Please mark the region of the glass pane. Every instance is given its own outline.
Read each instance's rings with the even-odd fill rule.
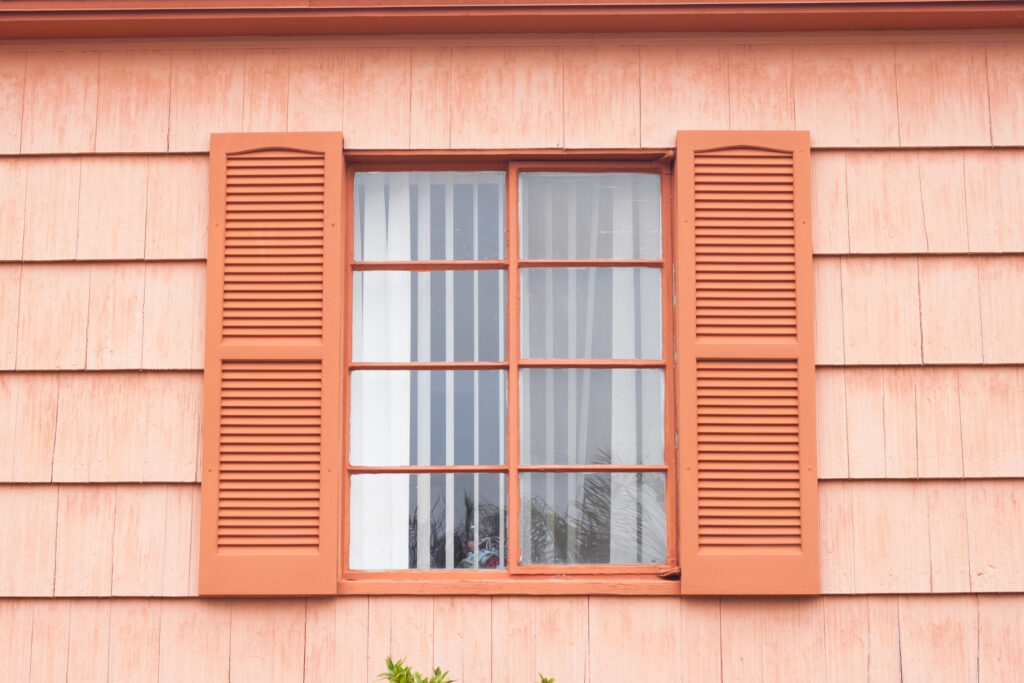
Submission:
[[[659,465],[664,463],[664,382],[662,369],[538,369],[520,370],[520,456],[522,464],[630,464]]]
[[[656,268],[528,268],[521,271],[522,328],[521,333],[522,356],[528,358],[586,358],[661,359],[661,271]]]
[[[542,473],[520,474],[521,514],[521,564],[657,564],[666,561],[665,475],[661,473]]]
[[[505,173],[496,171],[483,172],[359,172],[354,176],[354,255],[358,261],[459,260],[503,259],[505,211]]]
[[[349,568],[359,570],[434,569],[502,569],[507,565],[506,518],[506,475],[491,473],[430,473],[426,474],[372,474],[352,476],[350,491],[350,519]]]
[[[392,465],[499,465],[505,463],[506,407],[506,374],[505,370],[483,371],[421,371],[387,370],[383,371],[357,371],[352,373],[350,424],[350,462],[355,465],[377,466]]]
[[[428,272],[370,271],[354,273],[353,300],[353,360],[385,362],[434,361],[504,361],[506,274],[503,270],[483,271],[440,271]]]
[[[519,174],[521,238],[521,259],[659,259],[661,255],[661,204],[659,175],[646,173],[531,173]]]

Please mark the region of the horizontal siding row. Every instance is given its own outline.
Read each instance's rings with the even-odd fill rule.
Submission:
[[[58,373],[0,373],[0,482],[141,482],[198,483],[202,404],[202,374],[198,372],[66,372]]]
[[[948,478],[1024,477],[1024,424],[1017,418],[1024,413],[1024,368],[1015,366],[818,368],[817,381],[818,474],[821,479]],[[41,483],[198,482],[202,381],[200,372],[122,372],[0,373],[0,481]]]
[[[0,369],[38,370],[183,369],[201,369],[205,318],[205,264],[201,262],[174,262],[92,263],[64,264],[0,264]]]
[[[905,150],[841,151],[818,150],[812,153],[813,246],[816,254],[1024,253],[1024,192],[1024,151],[1011,149],[967,150]],[[0,157],[0,261],[128,260],[205,259],[208,216],[208,175],[206,155],[99,155],[95,156]]]
[[[821,581],[824,594],[909,594],[1024,591],[1024,479],[984,480],[824,481],[819,484]],[[197,594],[198,485],[125,484],[0,485],[0,547],[17,548],[17,552],[0,555],[0,595],[13,597],[192,596]]]
[[[1016,680],[1024,653],[1024,597],[974,595],[919,597],[721,598],[692,599],[591,597],[541,598],[348,597],[275,600],[0,600],[0,660],[5,661],[0,681],[42,683],[67,680],[184,682],[199,680],[210,683],[244,680],[361,682],[373,680],[388,656],[403,657],[416,669],[441,665],[457,680],[478,683],[520,683],[537,680],[538,671],[562,683],[618,683],[626,671],[650,681],[891,681],[1004,682]]]
[[[94,485],[0,486],[0,510],[5,521],[0,535],[6,548],[18,548],[0,557],[0,593],[9,596],[172,596],[197,595],[199,487],[194,485]]]
[[[818,368],[816,376],[817,453],[819,478],[826,479],[961,478],[1024,476],[1024,379],[1024,366],[962,367],[931,367],[839,368]]]
[[[0,159],[0,261],[124,260],[205,259],[209,193],[207,156],[132,156],[94,156],[14,157]]]
[[[817,257],[815,261],[816,361],[821,365],[1003,364],[1024,362],[1024,297],[1010,297],[1005,294],[1024,290],[1024,255],[1006,256]],[[198,369],[202,367],[205,270],[203,262],[145,263],[93,263],[77,264],[0,264],[0,370],[131,369]]]
[[[1024,289],[1024,256],[923,256],[875,257],[850,256],[814,258],[816,362],[820,365],[886,365],[1016,363],[1024,362],[1024,297],[1011,295]]]
[[[812,187],[813,247],[816,254],[863,254],[1019,252],[1024,244],[1024,197],[1019,189],[1024,181],[1024,150],[933,150],[815,151],[812,155]]]
[[[1020,42],[833,42],[790,44],[745,44],[742,38],[725,39],[719,44],[687,44],[685,38],[657,44],[629,37],[599,45],[529,45],[482,47],[427,41],[392,47],[338,40],[315,47],[235,48],[199,43],[187,48],[0,52],[0,154],[206,151],[210,132],[288,130],[343,130],[352,148],[668,147],[679,129],[809,129],[815,146],[853,147],[1021,145],[1024,141],[1024,125],[1019,118],[1024,92],[1019,66],[1024,50]],[[601,101],[603,116],[593,116],[594,101]]]

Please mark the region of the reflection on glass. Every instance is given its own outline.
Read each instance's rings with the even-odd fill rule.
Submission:
[[[383,371],[358,371],[351,373],[350,460],[353,465],[377,466],[390,465],[501,465],[505,460],[506,408],[506,374],[505,370],[483,371],[422,371],[387,370]]]
[[[630,464],[659,465],[664,463],[664,382],[662,369],[548,369],[532,368],[520,370],[520,459],[523,464]]]
[[[521,334],[522,355],[526,358],[583,358],[656,359],[661,357],[661,271],[656,268],[528,268],[521,271],[521,299],[522,311]]]
[[[501,270],[482,271],[437,271],[431,272],[377,271],[355,272],[353,280],[353,360],[387,362],[432,361],[504,361],[504,329],[506,294],[506,273]]]
[[[521,564],[659,564],[666,560],[665,474],[660,473],[523,473],[520,477],[521,519],[520,530]]]
[[[503,259],[505,208],[505,173],[496,171],[481,172],[359,172],[354,177],[354,252],[356,261],[459,260]]]
[[[519,175],[520,192],[521,259],[659,259],[661,255],[661,214],[660,175],[647,173],[574,173],[524,172]]]
[[[506,518],[506,475],[490,473],[432,473],[428,474],[369,474],[352,476],[350,492],[349,568],[356,570],[445,569],[501,569],[507,565]]]

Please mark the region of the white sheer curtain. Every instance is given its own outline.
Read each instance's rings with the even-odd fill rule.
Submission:
[[[540,453],[521,453],[524,463],[529,461],[561,464],[637,464],[644,453],[663,454],[663,375],[654,387],[650,376],[632,371],[565,370],[544,371],[524,370],[521,374],[521,444]],[[523,354],[528,358],[661,358],[661,285],[657,269],[607,268],[528,269],[523,271]],[[522,253],[527,258],[607,259],[660,258],[660,178],[641,174],[539,174],[521,175],[520,214],[523,218]],[[593,520],[606,515],[606,562],[628,564],[650,561],[665,554],[664,495],[657,496],[658,486],[642,485],[637,476],[620,474],[601,481],[602,496],[587,495],[594,492],[595,475],[571,474],[521,477],[524,563],[596,561],[581,558],[579,532]],[[544,526],[551,532],[557,516],[565,516],[565,558],[555,558],[554,539],[534,545],[528,534]],[[543,524],[532,516],[542,512],[552,518]],[[531,399],[541,402],[544,407],[526,405]],[[599,388],[590,386],[596,377],[601,380]]]
[[[423,272],[387,270],[355,273],[353,292],[353,360],[412,361],[498,360],[503,359],[505,274],[499,271]],[[356,174],[355,258],[362,261],[394,261],[499,258],[504,232],[503,173],[394,172]],[[364,465],[455,465],[457,433],[472,432],[469,447],[473,464],[480,464],[482,455],[504,463],[504,393],[500,401],[499,442],[481,437],[481,401],[492,411],[498,410],[493,377],[481,385],[480,373],[466,371],[458,381],[455,371],[354,371],[351,390],[361,399],[350,401],[351,454]],[[349,503],[351,520],[349,566],[356,569],[454,568],[465,549],[455,547],[457,507],[464,493],[473,497],[473,520],[479,519],[480,497],[479,475],[469,485],[454,475],[413,474],[409,475],[354,475]],[[457,413],[458,382],[472,377],[471,410]],[[441,561],[431,549],[439,534],[444,548]],[[503,487],[499,487],[499,510],[504,510]],[[432,525],[443,517],[441,529]]]
[[[396,568],[409,566],[409,542],[404,534],[394,532],[408,526],[408,484],[405,478],[365,475],[358,486],[351,486],[350,504],[354,518],[356,509],[364,524],[350,533],[350,565],[354,568]],[[360,430],[353,430],[364,442],[351,444],[351,451],[376,453],[379,465],[408,465],[410,436],[409,373],[367,373],[361,401],[351,403],[351,421],[363,424]],[[405,358],[410,351],[402,346],[411,339],[409,297],[388,295],[410,290],[412,274],[408,272],[386,271],[387,286],[379,288],[361,287],[353,304],[360,309],[362,324],[353,334],[354,357],[361,358],[364,349],[387,349],[390,358]],[[404,172],[389,175],[387,197],[383,175],[369,174],[365,187],[364,222],[364,247],[371,260],[406,260],[410,259],[410,230],[399,222],[409,221],[409,176]],[[387,534],[363,532],[382,529],[391,530]]]

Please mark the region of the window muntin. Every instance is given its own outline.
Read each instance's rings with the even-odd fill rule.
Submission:
[[[671,253],[667,226],[669,178],[651,163],[512,163],[485,172],[417,172],[352,169],[355,232],[349,247],[350,293],[351,356],[348,360],[350,436],[345,474],[349,514],[342,566],[343,575],[400,578],[424,574],[401,570],[481,568],[476,552],[497,554],[502,576],[533,573],[652,573],[674,562],[674,494],[671,450],[671,386],[665,380],[671,354],[670,270],[661,255]],[[394,397],[372,399],[378,410],[390,406],[391,445],[378,456],[358,440],[353,418],[366,419],[367,404],[356,408],[361,374],[369,371],[407,376],[497,371],[508,391],[501,455],[455,447],[459,428],[476,443],[495,443],[474,418],[471,430],[455,417],[458,391],[436,399],[438,416],[415,424],[437,424],[442,436],[415,444],[410,426],[398,427],[424,399],[399,380],[379,380],[398,389]],[[615,426],[616,447],[546,456],[536,452],[538,429],[558,429],[544,417],[520,419],[534,410],[529,385],[565,385],[570,374],[578,387],[585,377],[599,387],[614,382],[616,398],[592,415]],[[362,508],[369,501],[391,500],[390,508],[406,508],[408,550],[391,554],[392,561],[367,561],[366,538],[377,533],[389,548],[399,535],[397,515],[378,533],[372,512]],[[480,252],[481,215],[505,215],[504,197],[511,199],[498,260]],[[483,311],[496,312],[507,356],[480,357],[478,350]],[[455,298],[472,299],[476,320],[456,331]],[[481,282],[500,282],[507,301],[481,306]],[[443,276],[448,287],[431,313],[429,285]],[[479,498],[480,478],[503,482],[489,500]],[[426,258],[407,245],[431,243],[449,245]],[[495,175],[504,176],[505,190],[479,192]],[[387,246],[366,252],[365,245],[383,230]],[[373,318],[392,327],[386,335],[366,330]],[[509,516],[501,525],[489,522],[480,508]],[[548,541],[530,539],[527,528],[550,530]],[[603,508],[590,493],[607,490],[611,494]],[[432,220],[423,220],[419,206],[428,197]],[[538,247],[520,241],[520,221]],[[371,354],[360,338],[369,335],[379,340]],[[386,284],[367,297],[371,276]],[[520,463],[520,443],[535,449]],[[458,343],[475,353],[457,355],[452,351]],[[541,502],[546,514],[537,518],[530,511]],[[495,199],[502,205],[481,208],[480,202]],[[431,338],[425,353],[419,338]],[[443,480],[445,495],[433,493]],[[382,291],[389,304],[377,306]],[[567,535],[572,526],[587,532]],[[609,437],[595,432],[595,443]]]

